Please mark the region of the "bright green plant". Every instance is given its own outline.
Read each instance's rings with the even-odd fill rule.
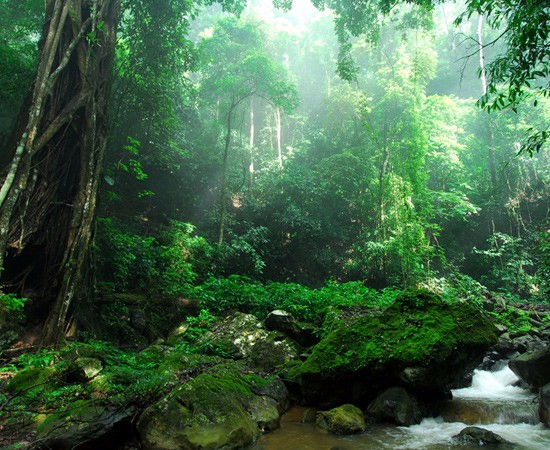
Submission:
[[[23,318],[23,311],[25,303],[28,299],[26,298],[21,298],[14,294],[5,294],[0,291],[0,313],[5,314],[9,317]]]
[[[144,290],[149,290],[156,286],[159,275],[158,261],[159,249],[155,238],[151,236],[143,237],[120,229],[116,221],[110,218],[99,218],[98,223],[98,235],[97,239],[98,251],[98,263],[103,281],[114,281],[116,289],[129,291],[137,289]]]
[[[525,311],[511,306],[507,306],[503,311],[496,313],[492,313],[494,316],[497,322],[503,325],[507,328],[509,332],[514,333],[527,333],[531,330],[532,326],[529,320],[529,314]]]
[[[482,280],[490,287],[508,294],[515,294],[525,298],[532,296],[533,282],[532,270],[533,262],[532,257],[523,239],[505,233],[495,232],[487,240],[487,249],[483,250],[474,249],[474,252],[483,256],[485,260],[490,266],[490,275]]]
[[[166,245],[162,246],[162,252],[160,258],[162,264],[161,283],[163,293],[174,296],[181,295],[189,290],[190,286],[197,277],[192,264],[193,250],[200,249],[207,252],[207,243],[203,238],[191,236],[195,228],[191,224],[173,221],[172,220],[170,229],[165,233],[165,239],[168,241]]]

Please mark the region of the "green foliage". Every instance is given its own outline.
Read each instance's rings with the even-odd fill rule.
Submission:
[[[17,318],[22,318],[25,302],[29,299],[25,298],[21,298],[14,294],[5,294],[0,290],[0,313],[7,315],[8,317]]]
[[[30,88],[33,80],[38,47],[38,40],[43,20],[43,2],[39,0],[23,0],[15,2],[7,0],[0,0],[0,84],[2,88],[2,95],[0,99],[0,139],[9,133],[25,96]],[[0,164],[6,164],[4,160],[0,158]]]
[[[487,239],[487,250],[479,250],[474,248],[474,252],[483,256],[490,266],[490,275],[482,279],[488,287],[507,293],[514,293],[526,298],[533,296],[536,292],[536,281],[533,277],[531,268],[533,264],[531,253],[527,252],[523,240],[505,233],[500,233],[496,232]]]
[[[534,106],[537,106],[538,98],[548,97],[550,93],[546,80],[550,72],[546,50],[550,41],[550,16],[548,8],[542,7],[535,2],[525,2],[521,0],[507,0],[500,2],[488,0],[469,0],[466,4],[466,13],[456,21],[459,23],[475,14],[481,14],[488,18],[489,25],[500,33],[497,39],[504,41],[506,51],[499,53],[487,66],[488,78],[487,93],[479,99],[478,105],[488,111],[498,111],[508,108],[516,112],[522,103],[532,101]],[[526,152],[532,155],[540,150],[548,138],[547,126],[542,130],[529,129],[529,136],[521,147],[521,151]]]
[[[360,305],[378,308],[386,306],[392,302],[396,295],[394,291],[389,290],[380,295],[373,289],[365,287],[363,283],[359,282],[340,283],[330,282],[324,287],[317,289],[311,289],[295,283],[268,283],[264,285],[242,276],[233,275],[226,278],[212,278],[196,288],[192,295],[200,302],[201,306],[215,313],[221,313],[228,310],[234,309],[264,317],[271,311],[277,309],[283,309],[293,314],[298,320],[312,322],[321,323],[328,309],[333,307],[342,308]]]
[[[501,312],[492,313],[496,322],[506,327],[509,333],[527,333],[533,328],[529,320],[530,317],[528,312],[512,306],[507,306]]]
[[[206,271],[214,250],[212,247],[204,238],[192,235],[194,228],[191,224],[173,221],[170,227],[163,237],[166,244],[162,246],[162,250],[160,254],[161,272],[161,280],[160,291],[171,296],[177,296],[182,295],[188,291],[192,283],[197,279],[197,275],[195,267],[200,271]]]
[[[165,393],[174,380],[169,374],[158,371],[160,361],[155,362],[136,353],[123,351],[109,343],[90,340],[86,342],[78,342],[56,349],[42,349],[37,353],[29,352],[22,355],[9,366],[0,369],[4,379],[6,374],[12,377],[7,386],[8,395],[3,406],[4,410],[9,412],[11,421],[23,421],[31,412],[35,414],[57,412],[71,411],[76,400],[87,403],[118,406],[132,404],[145,406]],[[76,383],[68,381],[67,374],[72,361],[79,356],[93,357],[101,360],[105,368],[98,376],[88,383]]]
[[[98,223],[98,262],[102,282],[113,283],[116,291],[128,292],[135,291],[156,293],[174,297],[185,295],[196,280],[201,280],[207,277],[212,269],[212,261],[215,255],[214,249],[205,238],[194,235],[194,225],[173,220],[167,229],[158,236],[141,236],[133,232],[123,230],[119,221],[109,218],[99,218]]]
[[[539,238],[535,253],[538,260],[536,264],[536,274],[540,282],[540,288],[539,297],[544,301],[548,302],[548,298],[550,298],[550,226],[545,225],[539,233]]]
[[[215,261],[218,274],[233,274],[260,278],[266,265],[264,260],[266,256],[265,244],[268,244],[268,229],[262,225],[257,227],[251,227],[242,235],[235,235],[231,234],[227,240],[222,245],[217,248],[215,255]]]
[[[102,276],[102,281],[113,281],[117,290],[152,290],[158,281],[159,275],[158,259],[160,254],[160,250],[155,238],[151,236],[143,237],[121,230],[116,221],[110,218],[99,218],[98,223],[97,239],[98,253],[98,262]]]

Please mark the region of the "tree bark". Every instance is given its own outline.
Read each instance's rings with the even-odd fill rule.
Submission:
[[[252,97],[250,100],[250,125],[249,148],[250,153],[249,172],[249,187],[252,187],[254,183],[255,172],[254,151],[255,132],[254,111],[254,102]]]
[[[281,144],[281,116],[280,109],[278,106],[276,109],[276,136],[277,140],[278,158],[279,168],[282,169],[283,167],[282,142]]]
[[[34,305],[45,317],[42,340],[45,344],[59,341],[63,336],[69,311],[86,290],[81,282],[93,233],[97,196],[106,142],[106,112],[113,64],[117,22],[120,0],[46,0],[46,17],[40,48],[37,74],[31,95],[30,108],[21,112],[20,128],[15,132],[21,137],[0,192],[0,266],[3,270],[1,283],[15,291],[32,290],[35,294]]]
[[[483,16],[479,14],[477,31],[477,35],[479,50],[479,54],[480,76],[482,84],[482,92],[483,96],[487,96],[487,75],[485,65],[485,60],[482,34],[483,22]],[[488,148],[489,164],[489,171],[491,176],[491,180],[493,188],[496,188],[497,182],[496,161],[495,163],[494,128],[491,118],[489,118],[489,136],[490,140]]]
[[[224,241],[227,201],[227,179],[228,159],[231,142],[232,120],[232,115],[237,103],[234,98],[233,100],[227,114],[226,133],[222,165],[222,176],[220,194],[220,221],[218,242],[218,246],[222,245]]]

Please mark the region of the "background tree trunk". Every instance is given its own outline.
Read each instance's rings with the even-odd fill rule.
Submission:
[[[6,172],[0,193],[0,265],[2,269],[2,285],[8,290],[21,293],[33,292],[32,318],[43,321],[43,343],[56,342],[63,336],[69,311],[73,306],[74,300],[88,291],[80,282],[86,266],[88,251],[92,238],[97,196],[106,141],[106,112],[114,55],[117,18],[121,0],[50,0],[46,2],[46,17],[40,49],[37,74],[30,100],[15,133],[20,136],[19,143],[9,168]]]

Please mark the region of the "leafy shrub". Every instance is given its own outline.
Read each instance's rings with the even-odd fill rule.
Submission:
[[[235,274],[253,277],[261,275],[265,267],[264,256],[264,250],[268,241],[267,237],[268,233],[268,228],[261,226],[249,228],[244,235],[238,236],[232,236],[217,249],[216,260],[217,272],[224,275]]]
[[[121,230],[114,219],[108,218],[99,218],[97,235],[98,253],[98,264],[101,277],[103,281],[111,281],[115,283],[115,288],[119,291],[146,290],[157,285],[159,274],[158,262],[160,250],[154,237],[149,236],[143,237]]]
[[[6,294],[0,291],[0,313],[9,317],[14,318],[22,318],[23,314],[24,304],[29,299],[25,298],[21,298],[12,293]]]
[[[526,333],[531,330],[532,326],[529,320],[529,315],[526,311],[513,307],[509,306],[502,311],[497,313],[491,313],[494,315],[496,322],[502,324],[507,328],[509,332],[514,333],[518,332],[521,333]]]
[[[162,251],[160,255],[161,268],[161,289],[163,293],[174,296],[182,295],[189,291],[190,286],[198,277],[197,270],[202,273],[207,272],[212,260],[213,248],[206,239],[198,236],[191,236],[194,231],[194,226],[188,223],[172,221],[170,229],[165,233],[163,237],[166,244],[162,246]]]
[[[141,236],[130,231],[122,229],[122,225],[110,218],[99,218],[98,223],[98,262],[100,278],[103,286],[113,286],[115,291],[140,291],[160,293],[171,296],[179,296],[187,293],[192,283],[199,278],[205,279],[212,264],[213,247],[203,237],[193,236],[194,227],[187,223],[172,221],[168,230],[161,234],[158,239],[153,236]]]
[[[325,313],[329,307],[348,307],[358,305],[373,307],[383,307],[389,305],[396,297],[398,290],[389,290],[380,294],[376,290],[366,287],[360,282],[339,283],[331,282],[319,289],[313,289],[294,283],[283,283],[273,282],[265,285],[242,276],[233,275],[226,278],[210,278],[203,284],[195,288],[192,295],[200,302],[201,306],[215,313],[221,313],[228,310],[234,309],[254,314],[259,317],[264,317],[271,311],[275,309],[282,309],[292,313],[298,320],[321,323]]]
[[[482,277],[481,281],[491,288],[506,293],[513,293],[525,298],[530,298],[533,294],[534,278],[532,275],[533,269],[533,262],[528,243],[523,239],[504,233],[495,232],[487,240],[487,249],[484,250],[474,249],[474,253],[481,255],[490,268],[489,275]]]

